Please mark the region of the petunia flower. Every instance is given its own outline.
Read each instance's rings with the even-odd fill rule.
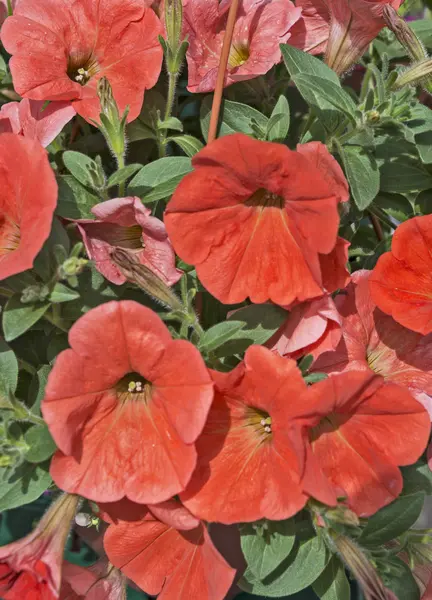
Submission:
[[[164,224],[158,219],[151,216],[151,211],[143,205],[139,198],[133,197],[112,199],[98,204],[91,209],[97,220],[80,220],[76,221],[84,242],[89,257],[95,261],[96,267],[110,282],[117,284],[122,284],[127,280],[111,257],[112,250],[117,247],[124,249],[134,254],[139,260],[168,285],[173,285],[181,278],[182,272],[175,267],[175,254],[166,232]]]
[[[7,19],[1,30],[1,39],[8,52],[13,55],[9,62],[15,89],[21,96],[35,100],[71,101],[77,113],[86,119],[98,121],[101,109],[97,91],[97,82],[102,77],[106,77],[112,86],[114,97],[122,113],[128,104],[130,108],[128,120],[132,121],[139,115],[143,101],[144,91],[155,84],[161,71],[162,50],[157,37],[163,31],[160,22],[153,10],[147,8],[142,0],[75,0],[73,4],[49,0],[39,3],[29,0],[20,0],[15,9],[13,16]]]
[[[403,0],[297,0],[295,5],[302,9],[302,17],[293,28],[290,44],[315,55],[326,51],[326,63],[340,75],[350,69],[366,51],[369,44],[385,26],[383,18],[383,7],[387,4],[397,9],[401,4]]]
[[[393,382],[407,388],[428,410],[432,417],[432,335],[425,336],[406,329],[376,307],[369,292],[371,271],[358,271],[352,275],[352,281],[345,291],[336,297],[335,303],[340,315],[342,336],[338,345],[334,346],[331,339],[334,333],[323,336],[320,343],[314,350],[315,362],[312,369],[321,372],[333,373],[350,370],[372,371],[381,376],[388,382]]]
[[[52,504],[35,529],[27,536],[17,541],[0,548],[0,595],[3,600],[33,599],[38,600],[56,600],[59,596],[64,547],[68,536],[78,503],[78,497],[64,493],[57,501]]]
[[[322,143],[314,142],[300,146],[295,152],[280,144],[258,141],[241,133],[221,138],[210,144],[193,158],[194,171],[184,177],[168,205],[164,218],[169,236],[178,255],[189,264],[193,264],[202,283],[213,296],[227,304],[242,302],[248,297],[255,303],[264,303],[269,299],[277,304],[286,305],[319,297],[339,287],[344,287],[350,278],[345,266],[347,241],[336,241],[339,222],[338,204],[348,199],[348,187],[340,167]]]
[[[430,249],[432,242],[432,215],[412,218],[398,227],[393,237],[391,251],[381,256],[370,277],[370,289],[373,300],[381,310],[390,315],[399,323],[407,328],[425,335],[432,332],[432,257]]]
[[[8,0],[0,0],[0,29],[1,27],[8,16]],[[18,0],[10,0],[10,4],[13,11],[15,8],[16,4]]]
[[[21,136],[10,133],[0,134],[0,177],[2,190],[0,202],[0,280],[32,268],[34,259],[41,249],[51,230],[53,215],[57,201],[57,186],[54,174],[50,166],[46,152],[37,141],[25,139]]]
[[[109,565],[106,560],[102,559],[90,567],[86,568],[64,561],[62,569],[62,581],[59,600],[126,600],[126,580],[120,571]]]
[[[239,8],[228,63],[226,85],[254,78],[267,72],[282,59],[279,44],[288,42],[290,36],[290,28],[300,19],[301,11],[289,0],[240,0]],[[187,54],[188,71],[189,75],[188,88],[191,92],[205,92],[214,91],[230,2],[225,0],[221,3],[217,0],[188,0],[184,7],[184,33],[188,36],[189,46]]]
[[[341,329],[342,319],[331,296],[326,296],[317,300],[297,305],[291,308],[289,315],[285,322],[266,344],[268,348],[274,350],[281,355],[295,359],[313,353],[317,346],[322,353],[324,347],[329,350],[334,350],[338,345],[342,334]]]
[[[303,508],[307,498],[302,492],[301,483],[303,448],[296,445],[296,435],[292,438],[289,418],[291,402],[297,401],[308,390],[295,361],[283,358],[260,346],[252,346],[246,352],[244,361],[229,374],[215,373],[215,398],[202,434],[197,441],[198,460],[197,467],[187,488],[180,496],[183,503],[193,514],[206,521],[224,523],[249,522],[261,519],[282,520],[290,517]]]
[[[44,101],[36,101],[25,98],[19,102],[12,102],[3,105],[0,110],[0,133],[9,132],[21,135],[27,138],[37,140],[43,147],[47,147],[57,136],[68,122],[74,117],[76,113],[73,107],[67,102],[51,102],[46,108]]]
[[[126,497],[135,502],[153,504],[164,501],[183,490],[189,481],[196,463],[195,441],[203,429],[213,396],[213,384],[198,350],[188,341],[173,340],[166,326],[153,311],[135,302],[127,301],[113,301],[91,310],[78,320],[69,332],[70,349],[59,354],[49,377],[42,408],[44,418],[59,449],[51,462],[51,475],[59,487],[98,502],[114,502]]]
[[[204,524],[200,523],[187,530],[180,531],[148,515],[142,520],[135,522],[122,521],[109,527],[104,538],[104,546],[109,560],[137,585],[150,595],[158,595],[158,600],[187,600],[199,597],[215,600],[223,600],[232,584],[235,574],[235,569],[231,568],[214,546]],[[178,506],[175,511],[188,513],[186,509],[173,501]]]
[[[421,456],[428,442],[430,431],[430,421],[428,413],[407,390],[397,384],[387,383],[372,372],[350,371],[329,378],[310,387],[307,394],[290,400],[291,414],[287,417],[302,427],[306,448],[305,470],[302,482],[305,492],[327,504],[334,503],[337,497],[344,498],[348,507],[361,517],[369,516],[392,501],[400,494],[403,484],[402,476],[398,467],[412,464]]]

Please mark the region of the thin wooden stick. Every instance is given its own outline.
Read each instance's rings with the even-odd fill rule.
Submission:
[[[236,22],[239,0],[232,0],[228,16],[227,25],[224,37],[218,72],[214,94],[210,122],[207,143],[210,143],[216,139],[218,122],[222,99],[226,72],[235,24]]]

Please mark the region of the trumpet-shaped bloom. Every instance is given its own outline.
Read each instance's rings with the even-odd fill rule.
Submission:
[[[95,261],[96,267],[107,279],[116,284],[121,284],[125,282],[126,278],[111,257],[111,252],[114,248],[119,247],[135,255],[139,260],[168,285],[173,285],[180,279],[182,272],[175,268],[175,254],[166,232],[164,224],[158,219],[151,216],[151,211],[143,206],[139,198],[133,197],[112,199],[98,204],[91,209],[97,220],[84,220],[76,221],[83,238],[87,252],[90,258]]]
[[[48,510],[36,528],[27,536],[22,539],[0,548],[0,594],[3,600],[56,600],[59,596],[64,547],[78,503],[78,497],[65,494],[58,499]]]
[[[126,600],[126,580],[118,570],[108,566],[107,561],[103,559],[90,567],[86,568],[70,563],[64,562],[62,569],[62,582],[59,600]]]
[[[340,167],[322,144],[315,142],[298,147],[295,152],[280,144],[258,141],[242,134],[236,134],[218,139],[197,154],[192,160],[195,171],[185,176],[173,196],[165,213],[165,221],[169,236],[178,255],[186,262],[195,266],[200,279],[209,292],[221,301],[228,304],[242,302],[248,297],[255,303],[264,303],[269,299],[278,304],[285,305],[321,296],[326,292],[345,286],[349,278],[345,266],[347,242],[337,239],[339,221],[338,204],[348,198],[348,187]]]
[[[20,102],[13,102],[5,104],[1,107],[0,114],[0,133],[9,132],[21,135],[27,138],[36,140],[44,147],[48,146],[57,136],[62,130],[65,125],[74,117],[76,113],[73,107],[67,102],[51,102],[46,108],[44,101],[36,101],[25,98]]]
[[[366,50],[369,44],[379,33],[385,25],[383,18],[383,7],[387,4],[397,9],[401,4],[403,0],[297,0],[296,5],[302,9],[302,17],[292,30],[291,44],[313,54],[318,54],[326,51],[326,63],[337,72],[341,74],[348,70],[362,55]]]
[[[0,280],[29,269],[50,233],[53,216],[57,201],[57,184],[46,153],[37,141],[25,139],[21,136],[10,133],[0,134],[0,177],[2,190],[0,202]]]
[[[430,420],[426,411],[407,390],[396,384],[388,383],[371,372],[350,371],[329,378],[310,387],[307,394],[290,402],[292,419],[302,428],[306,447],[306,455],[303,485],[306,492],[327,504],[334,502],[337,497],[344,497],[349,508],[361,516],[369,516],[395,499],[401,493],[403,482],[399,467],[414,463],[424,451],[430,435]]]
[[[109,527],[104,539],[104,544],[109,560],[129,578],[150,595],[158,595],[158,600],[187,600],[200,597],[216,600],[224,600],[235,576],[235,570],[229,566],[213,545],[205,525],[200,523],[187,530],[180,531],[160,521],[150,515],[138,522],[120,522]],[[189,512],[178,503],[172,502],[174,513]],[[183,521],[188,519],[178,517]]]
[[[7,19],[1,30],[2,43],[12,56],[10,66],[15,89],[21,96],[35,100],[47,100],[70,101],[77,112],[86,119],[99,120],[100,102],[97,93],[97,82],[102,77],[106,77],[112,86],[113,94],[121,112],[130,105],[129,122],[137,117],[141,109],[145,89],[151,88],[156,82],[161,71],[162,50],[157,37],[163,31],[160,22],[153,10],[147,8],[142,0],[99,0],[77,0],[71,3],[46,0],[42,3],[36,3],[32,0],[20,0],[15,9],[13,16]]]
[[[290,30],[300,17],[301,11],[289,0],[240,0],[239,8],[228,63],[226,85],[263,75],[282,59],[279,44],[288,42],[290,36]],[[225,0],[221,3],[217,0],[188,0],[184,8],[184,33],[188,35],[189,45],[187,56],[189,79],[188,89],[192,92],[206,92],[214,90],[215,86],[230,2]]]
[[[383,313],[373,302],[370,292],[371,271],[358,271],[352,275],[352,281],[345,291],[336,297],[335,303],[340,315],[342,336],[338,344],[334,345],[334,332],[329,332],[314,350],[315,362],[312,368],[317,371],[332,373],[351,370],[373,371],[387,381],[396,383],[409,389],[416,398],[423,403],[432,416],[432,335],[423,336],[407,329],[400,325],[391,317]]]
[[[59,449],[51,463],[51,476],[62,489],[72,491],[98,502],[114,502],[126,497],[135,502],[152,504],[164,501],[183,490],[188,483],[196,463],[195,440],[202,431],[213,396],[213,384],[198,350],[187,341],[173,340],[167,328],[153,311],[135,302],[124,301],[106,303],[88,312],[69,331],[70,348],[59,355],[50,374],[42,407],[44,417]]]
[[[252,346],[247,350],[244,362],[228,374],[215,373],[215,399],[202,434],[197,442],[198,463],[190,483],[185,492],[180,495],[182,502],[194,514],[207,521],[224,523],[247,522],[265,518],[276,520],[289,518],[303,507],[308,498],[302,493],[301,482],[303,449],[293,441],[289,418],[291,402],[296,401],[308,389],[294,361],[282,358],[262,347]]]
[[[391,315],[399,323],[407,328],[425,335],[432,332],[432,257],[430,249],[432,242],[432,215],[413,218],[400,225],[393,236],[391,251],[381,256],[370,277],[370,288],[372,297],[377,306],[387,314]]]

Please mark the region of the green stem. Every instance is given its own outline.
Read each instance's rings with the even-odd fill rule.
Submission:
[[[119,170],[125,167],[125,161],[123,153],[116,156],[117,160],[117,165]],[[125,183],[124,181],[119,184],[118,190],[119,196],[122,199],[125,195]]]
[[[306,134],[310,129],[314,123],[316,119],[316,115],[314,114],[310,111],[304,126],[302,130],[300,138],[301,138],[301,144]]]
[[[35,375],[37,372],[36,368],[32,365],[26,361],[22,359],[18,359],[18,362],[20,370],[24,370],[31,374],[31,375]]]
[[[164,121],[166,121],[171,117],[173,110],[175,100],[177,83],[179,73],[177,71],[176,73],[168,72],[168,93],[164,117]],[[164,129],[160,136],[159,143],[159,154],[161,158],[166,156],[167,134],[167,129]]]

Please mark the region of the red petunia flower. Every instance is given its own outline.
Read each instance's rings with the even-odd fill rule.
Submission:
[[[0,595],[3,600],[56,600],[59,596],[64,547],[78,503],[78,497],[64,494],[50,507],[34,531],[24,538],[0,548]]]
[[[97,90],[97,82],[102,77],[107,77],[112,87],[120,112],[130,105],[129,122],[140,114],[145,89],[151,88],[156,82],[161,71],[162,50],[157,37],[163,31],[160,22],[153,10],[147,8],[142,0],[99,0],[75,0],[73,4],[47,0],[42,3],[36,3],[32,0],[20,0],[12,16],[6,20],[1,31],[2,42],[11,56],[10,65],[15,89],[22,96],[35,100],[55,100],[70,101],[77,112],[86,119],[98,121],[101,110]]]
[[[134,254],[139,260],[168,285],[173,285],[182,277],[182,272],[175,267],[175,254],[166,232],[164,224],[158,219],[151,216],[151,211],[143,205],[139,198],[135,197],[110,199],[93,207],[92,211],[98,219],[94,220],[82,220],[76,221],[83,238],[87,252],[90,258],[95,261],[96,267],[110,282],[117,284],[125,283],[126,278],[111,257],[112,250],[118,246]]]
[[[198,350],[187,341],[173,340],[167,328],[155,313],[138,303],[129,301],[113,302],[100,306],[88,312],[69,331],[70,348],[59,355],[50,374],[42,407],[44,418],[59,449],[51,462],[51,476],[63,490],[72,491],[97,502],[114,502],[126,497],[136,502],[153,504],[164,501],[183,490],[188,483],[196,463],[195,440],[202,431],[213,396],[213,384]]]
[[[29,269],[50,233],[53,216],[57,201],[57,184],[46,153],[38,142],[10,133],[0,134],[0,176],[2,188],[0,204],[0,280]]]
[[[266,73],[281,60],[280,44],[288,41],[290,37],[290,28],[300,19],[301,11],[289,0],[240,0],[239,8],[228,63],[226,85],[250,79]],[[220,3],[219,0],[188,0],[184,7],[184,17],[185,21],[184,32],[188,37],[189,45],[187,56],[189,78],[188,89],[192,92],[206,92],[214,90],[215,86],[230,2],[226,0]]]
[[[192,160],[195,170],[184,178],[171,199],[165,214],[167,230],[175,250],[184,261],[195,266],[200,279],[209,292],[221,301],[228,304],[242,302],[249,296],[253,303],[264,303],[269,299],[278,304],[285,305],[321,296],[327,291],[333,291],[333,287],[328,288],[327,275],[331,286],[337,281],[338,287],[346,285],[349,276],[340,258],[346,254],[345,241],[337,245],[337,234],[339,223],[338,204],[348,198],[348,186],[340,168],[323,144],[315,142],[299,147],[297,153],[280,144],[258,141],[242,134],[237,134],[218,139],[199,152]],[[329,272],[329,266],[336,268],[336,273]]]
[[[346,72],[365,52],[369,44],[385,26],[383,18],[383,7],[387,4],[397,9],[402,4],[402,0],[297,0],[295,5],[302,9],[302,18],[293,26],[290,44],[313,54],[319,54],[326,51],[326,63],[339,74]]]
[[[339,497],[344,497],[349,508],[361,516],[369,516],[395,499],[401,493],[403,482],[399,467],[414,463],[422,454],[428,441],[430,432],[430,420],[427,412],[406,389],[392,383],[385,384],[383,379],[370,372],[351,371],[331,377],[310,387],[307,394],[290,402],[291,412],[288,418],[302,426],[307,450],[303,483],[305,492],[330,505]]]
[[[104,546],[110,562],[120,569],[129,578],[150,595],[158,595],[158,600],[187,600],[200,597],[216,600],[223,600],[232,584],[236,571],[230,567],[215,548],[203,523],[188,530],[180,531],[149,516],[137,522],[120,522],[109,527],[104,538]],[[189,512],[178,503],[172,501],[174,512]]]
[[[427,215],[410,219],[398,227],[393,237],[391,251],[381,256],[370,277],[370,289],[373,300],[381,310],[390,315],[399,323],[407,328],[425,335],[432,332],[432,257],[430,249],[432,242],[432,215]]]
[[[308,389],[294,361],[280,357],[263,347],[253,346],[247,350],[244,361],[229,374],[214,373],[215,383],[215,399],[202,434],[197,441],[198,463],[190,483],[180,497],[185,506],[201,519],[228,524],[254,521],[264,518],[279,520],[291,517],[303,507],[307,499],[300,486],[303,450],[293,442],[289,420],[290,400],[296,401]]]
[[[342,338],[335,347],[332,331],[322,338],[321,342],[314,350],[315,362],[312,368],[316,371],[332,373],[348,370],[373,371],[388,381],[396,383],[407,388],[428,410],[432,417],[432,335],[424,336],[404,328],[378,308],[373,302],[369,289],[371,271],[358,271],[352,275],[352,281],[345,291],[336,297],[335,303],[342,320]]]
[[[309,354],[314,354],[315,348],[333,350],[338,346],[342,334],[341,329],[342,318],[339,313],[331,296],[326,296],[320,299],[294,306],[285,322],[266,344],[266,346],[284,356],[296,359]]]
[[[74,117],[76,113],[73,107],[67,102],[51,102],[48,106],[44,108],[45,102],[29,100],[26,98],[19,102],[13,102],[5,104],[1,107],[0,114],[0,133],[9,132],[21,135],[27,138],[37,140],[43,147],[47,147],[57,136],[62,130],[65,125]]]

